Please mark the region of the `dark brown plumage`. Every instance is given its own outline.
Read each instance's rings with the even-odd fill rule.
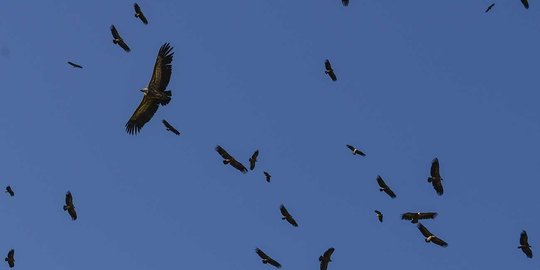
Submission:
[[[529,5],[528,0],[521,0],[522,3],[525,8],[528,9],[529,7]]]
[[[349,2],[349,0],[342,0],[343,7],[344,6],[348,6]]]
[[[257,248],[256,247],[256,252],[262,260],[262,263],[265,264],[269,264],[274,266],[277,268],[281,268],[281,264],[270,257],[264,253],[261,249]]]
[[[440,176],[439,167],[439,162],[438,158],[434,158],[432,161],[430,172],[430,176],[427,181],[431,183],[432,183],[433,186],[435,190],[438,195],[443,195],[444,190],[443,189],[442,182],[443,178]]]
[[[176,129],[164,119],[163,118],[162,122],[166,128],[166,130],[171,132],[177,135],[180,135],[180,132]]]
[[[73,67],[75,68],[79,68],[82,69],[83,67],[82,66],[72,62],[68,61],[67,63]]]
[[[525,230],[524,229],[521,233],[520,238],[520,245],[518,248],[522,250],[526,255],[528,258],[532,258],[533,256],[532,252],[531,247],[528,242],[528,238],[527,234]]]
[[[14,249],[11,249],[8,253],[6,258],[5,259],[5,260],[8,264],[10,268],[13,268],[15,265],[14,253]]]
[[[420,231],[425,238],[426,236],[425,242],[427,243],[431,242],[438,245],[443,247],[447,247],[448,245],[446,242],[434,235],[424,226],[420,223],[419,222],[417,226]]]
[[[252,155],[249,159],[250,166],[250,170],[254,170],[257,160],[257,158],[259,154],[259,150],[257,149]]]
[[[336,250],[332,247],[325,251],[323,255],[319,257],[320,265],[320,270],[327,270],[328,264],[332,261],[331,258],[332,254]]]
[[[429,219],[434,219],[438,214],[435,212],[419,212],[415,213],[411,212],[407,212],[403,214],[402,213],[401,219],[404,220],[411,220],[411,223],[416,224],[414,223],[418,223],[418,220]]]
[[[380,222],[383,222],[383,215],[380,211],[376,210],[374,212],[376,213],[377,217]]]
[[[487,13],[488,12],[494,7],[495,3],[491,3],[493,4],[489,5],[485,11]]]
[[[347,145],[349,144],[345,145],[351,150],[353,155],[356,155],[365,156],[365,154],[363,152],[351,145]]]
[[[67,213],[71,216],[72,220],[76,220],[77,218],[77,214],[75,210],[75,207],[73,203],[73,199],[72,195],[69,190],[66,194],[65,199],[65,205],[63,206],[63,210],[69,212]]]
[[[140,19],[145,25],[148,24],[148,20],[147,19],[143,13],[140,7],[137,3],[134,3],[135,15],[135,17]]]
[[[224,149],[219,145],[217,145],[215,149],[221,156],[223,159],[223,164],[229,164],[244,174],[248,172],[247,168],[239,162],[233,157]]]
[[[265,180],[269,183],[271,180],[271,175],[267,172],[265,171],[263,172],[265,176]]]
[[[337,79],[337,78],[331,65],[330,61],[327,58],[325,61],[325,73],[329,75],[329,77],[333,80],[331,81],[336,81]]]
[[[9,195],[13,197],[15,194],[11,187],[12,186],[7,185],[9,186],[6,186],[6,190],[5,192],[9,194]]]
[[[130,52],[130,48],[129,47],[124,41],[117,30],[114,25],[111,25],[110,29],[113,36],[113,43],[118,45],[127,52]]]
[[[382,192],[384,191],[387,194],[392,198],[396,198],[396,195],[385,182],[382,178],[382,177],[378,175],[376,180],[380,188],[379,190]]]
[[[280,211],[283,217],[282,216],[282,220],[287,220],[292,226],[297,227],[298,227],[298,225],[294,218],[290,214],[283,204],[280,207]]]
[[[158,109],[159,105],[166,106],[171,100],[172,92],[166,89],[170,80],[172,71],[172,63],[174,52],[172,52],[173,48],[167,42],[161,46],[156,59],[153,71],[152,77],[147,87],[141,90],[144,94],[143,98],[139,105],[126,124],[125,127],[127,133],[133,135],[139,133],[143,126],[151,119]]]

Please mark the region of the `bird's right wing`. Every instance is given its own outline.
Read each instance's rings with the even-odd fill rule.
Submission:
[[[152,120],[151,119],[158,109],[159,105],[155,100],[153,100],[146,95],[144,95],[143,99],[126,124],[125,127],[127,133],[132,135],[136,135],[148,121]]]
[[[420,231],[425,238],[426,236],[426,238],[433,235],[425,226],[420,223],[419,222],[417,226]]]

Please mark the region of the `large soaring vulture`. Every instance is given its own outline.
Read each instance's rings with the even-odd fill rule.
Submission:
[[[331,256],[335,250],[333,247],[332,247],[325,251],[323,255],[319,257],[320,265],[320,270],[327,270],[328,264],[328,263],[332,261],[331,258]]]
[[[376,213],[377,217],[380,222],[383,222],[383,215],[380,211],[376,210],[373,211]]]
[[[528,9],[529,7],[528,0],[521,0],[522,3],[525,8]]]
[[[13,268],[15,265],[14,253],[14,249],[11,249],[8,253],[6,258],[5,259],[5,260],[8,264],[10,268]]]
[[[259,150],[257,149],[252,155],[249,159],[250,165],[250,170],[254,170],[257,160],[257,158],[259,154]]]
[[[65,205],[63,206],[63,210],[68,212],[72,219],[72,220],[76,220],[77,218],[77,214],[75,210],[75,207],[73,203],[73,199],[72,195],[69,190],[66,194],[65,199]]]
[[[142,128],[154,115],[160,105],[165,106],[171,101],[172,92],[167,90],[166,89],[171,77],[173,55],[172,48],[168,43],[166,43],[161,46],[156,59],[152,76],[148,86],[141,90],[144,94],[143,98],[140,104],[126,124],[125,127],[128,134],[136,135]]]
[[[113,43],[116,44],[117,44],[127,52],[130,52],[130,48],[129,47],[124,41],[117,30],[114,25],[111,25],[111,32],[113,36]]]
[[[162,122],[166,128],[166,130],[171,132],[177,135],[180,135],[180,132],[164,119],[163,118]]]
[[[486,14],[488,12],[494,7],[495,3],[491,3],[493,4],[489,5],[485,11]]]
[[[412,222],[413,224],[418,223],[418,220],[429,219],[434,219],[438,214],[435,212],[419,212],[415,213],[411,212],[407,212],[407,213],[402,214],[401,219],[404,220],[411,220],[411,224]]]
[[[337,78],[334,72],[330,62],[327,58],[325,61],[325,73],[329,75],[329,77],[333,80],[331,81],[336,81],[337,79]]]
[[[363,152],[351,145],[346,145],[348,149],[349,148],[351,150],[353,155],[356,155],[365,156],[365,154]]]
[[[521,233],[520,238],[520,246],[517,248],[522,249],[522,250],[526,255],[528,258],[532,258],[533,256],[532,252],[531,247],[528,242],[528,238],[527,234],[525,230],[524,229]]]
[[[417,227],[425,238],[425,242],[427,243],[431,242],[438,245],[443,247],[447,247],[448,245],[447,243],[433,234],[424,226],[420,223],[418,223]]]
[[[134,3],[135,15],[135,17],[140,19],[145,25],[148,24],[148,20],[147,19],[143,13],[140,7],[137,3]]]
[[[5,192],[9,194],[9,195],[13,197],[15,194],[11,187],[12,186],[7,185],[9,186],[6,186],[6,190]]]
[[[229,164],[241,172],[245,174],[248,171],[246,167],[239,162],[233,157],[224,149],[219,145],[217,145],[215,149],[221,156],[223,159],[223,164]]]
[[[430,173],[431,176],[426,180],[432,184],[435,190],[438,195],[443,195],[443,189],[442,182],[443,178],[440,176],[439,167],[439,163],[438,158],[434,158],[432,161]]]
[[[67,63],[73,67],[76,68],[82,69],[83,67],[81,65],[68,61]]]
[[[282,220],[287,220],[292,226],[297,227],[298,227],[298,225],[294,218],[292,216],[288,211],[283,204],[280,207],[280,211],[283,217],[282,216]]]
[[[396,195],[391,189],[385,182],[382,178],[382,177],[378,175],[376,180],[380,188],[379,189],[382,193],[383,191],[387,194],[392,198],[396,198]]]
[[[265,264],[269,264],[274,266],[277,268],[281,268],[281,264],[270,257],[264,253],[261,249],[257,248],[256,247],[256,252],[262,260],[262,263]]]
[[[271,180],[271,175],[266,171],[263,172],[263,173],[265,176],[265,180],[269,183]]]

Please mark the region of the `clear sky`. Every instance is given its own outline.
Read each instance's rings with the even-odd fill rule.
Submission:
[[[353,1],[345,8],[339,0],[138,1],[150,23],[147,27],[134,17],[133,1],[42,1],[5,1],[0,10],[0,73],[3,103],[0,107],[0,186],[13,185],[16,197],[0,196],[1,229],[0,256],[15,248],[16,269],[131,269],[191,269],[270,270],[271,266],[261,264],[254,250],[257,246],[281,263],[284,269],[319,269],[318,258],[328,247],[336,247],[329,270],[414,268],[419,269],[539,269],[538,258],[529,259],[517,248],[520,231],[527,229],[532,250],[540,255],[539,175],[540,171],[540,121],[539,92],[540,5],[534,1],[526,11],[518,0],[498,0],[491,13],[483,13],[491,1]],[[128,135],[123,127],[143,97],[139,90],[147,86],[159,47],[167,41],[174,47],[173,74],[168,88],[174,92],[171,104],[161,107],[137,137]],[[448,249],[426,243],[415,226],[399,218],[406,211],[438,211],[440,216],[423,224],[450,244]],[[260,149],[258,168],[244,175],[223,163],[213,148],[219,144],[244,164],[255,149]],[[431,159],[439,157],[446,193],[439,198],[427,180]],[[79,218],[74,223],[62,209],[66,190],[72,191]],[[114,24],[133,51],[127,53],[112,43],[109,25]],[[279,204],[285,204],[301,226],[294,228],[280,219]],[[379,173],[394,190],[396,199],[379,192],[375,179]],[[324,59],[330,59],[339,80],[333,83],[324,73]],[[179,137],[164,130],[161,120],[166,119],[183,133]],[[365,152],[367,157],[353,156],[344,144],[353,144]],[[375,208],[385,213],[384,223],[376,221]],[[81,71],[66,65],[69,60],[85,66]],[[272,183],[264,182],[263,170],[272,173]]]

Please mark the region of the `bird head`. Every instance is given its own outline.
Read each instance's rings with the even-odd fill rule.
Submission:
[[[149,90],[148,88],[144,88],[144,89],[139,90],[145,94],[146,94],[150,91]]]

